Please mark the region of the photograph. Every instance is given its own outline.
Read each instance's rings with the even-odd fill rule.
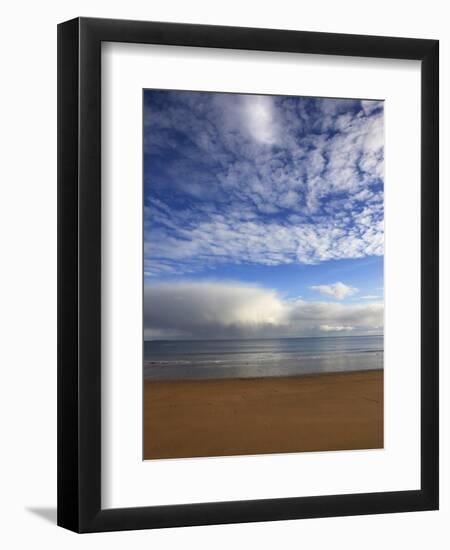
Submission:
[[[384,104],[382,100],[262,95],[212,92],[144,89],[143,94],[143,319],[143,460],[383,448],[384,184]]]

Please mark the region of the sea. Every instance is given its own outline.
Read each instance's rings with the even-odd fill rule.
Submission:
[[[281,377],[332,372],[342,372],[379,369],[383,369],[383,335],[372,335],[370,336],[350,336],[238,340],[144,341],[144,379],[149,380],[170,380]]]

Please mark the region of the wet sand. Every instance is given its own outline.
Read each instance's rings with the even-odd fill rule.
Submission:
[[[144,459],[239,455],[249,454],[383,448],[383,370],[335,373],[282,378],[170,381],[145,381],[144,386]]]

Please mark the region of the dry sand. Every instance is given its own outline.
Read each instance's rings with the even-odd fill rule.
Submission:
[[[323,374],[284,378],[171,381],[147,381],[144,385],[144,458],[148,459],[292,452],[383,448],[383,370]]]

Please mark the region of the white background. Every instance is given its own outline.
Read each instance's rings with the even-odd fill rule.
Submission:
[[[3,11],[1,41],[2,65],[1,108],[2,147],[1,179],[3,193],[0,207],[2,270],[1,300],[2,338],[1,350],[2,382],[0,389],[1,449],[0,488],[1,540],[6,548],[20,548],[30,544],[55,548],[97,548],[100,543],[116,549],[128,545],[134,548],[175,548],[284,547],[327,548],[331,545],[348,549],[405,547],[410,548],[447,548],[450,540],[450,481],[449,477],[450,451],[449,363],[450,297],[447,282],[450,278],[450,194],[448,189],[450,136],[448,99],[450,95],[450,53],[449,18],[444,2],[395,2],[383,0],[362,5],[361,1],[273,2],[220,2],[167,0],[163,2],[68,0],[59,4],[51,2],[16,2]],[[55,527],[56,483],[56,23],[78,15],[283,28],[321,31],[436,38],[441,39],[441,281],[441,365],[441,493],[441,510],[436,512],[295,521],[247,525],[201,527],[149,532],[137,532],[79,536]]]
[[[420,62],[287,54],[121,44],[105,44],[102,56],[102,267],[103,311],[102,374],[102,507],[107,508],[183,503],[420,489]],[[385,99],[385,224],[387,231],[385,242],[385,344],[384,348],[385,412],[384,449],[316,453],[142,461],[142,340],[137,343],[137,335],[142,335],[142,89],[158,87],[319,96],[374,98]],[[405,194],[408,194],[408,209],[404,208]],[[410,238],[405,243],[405,230]]]

